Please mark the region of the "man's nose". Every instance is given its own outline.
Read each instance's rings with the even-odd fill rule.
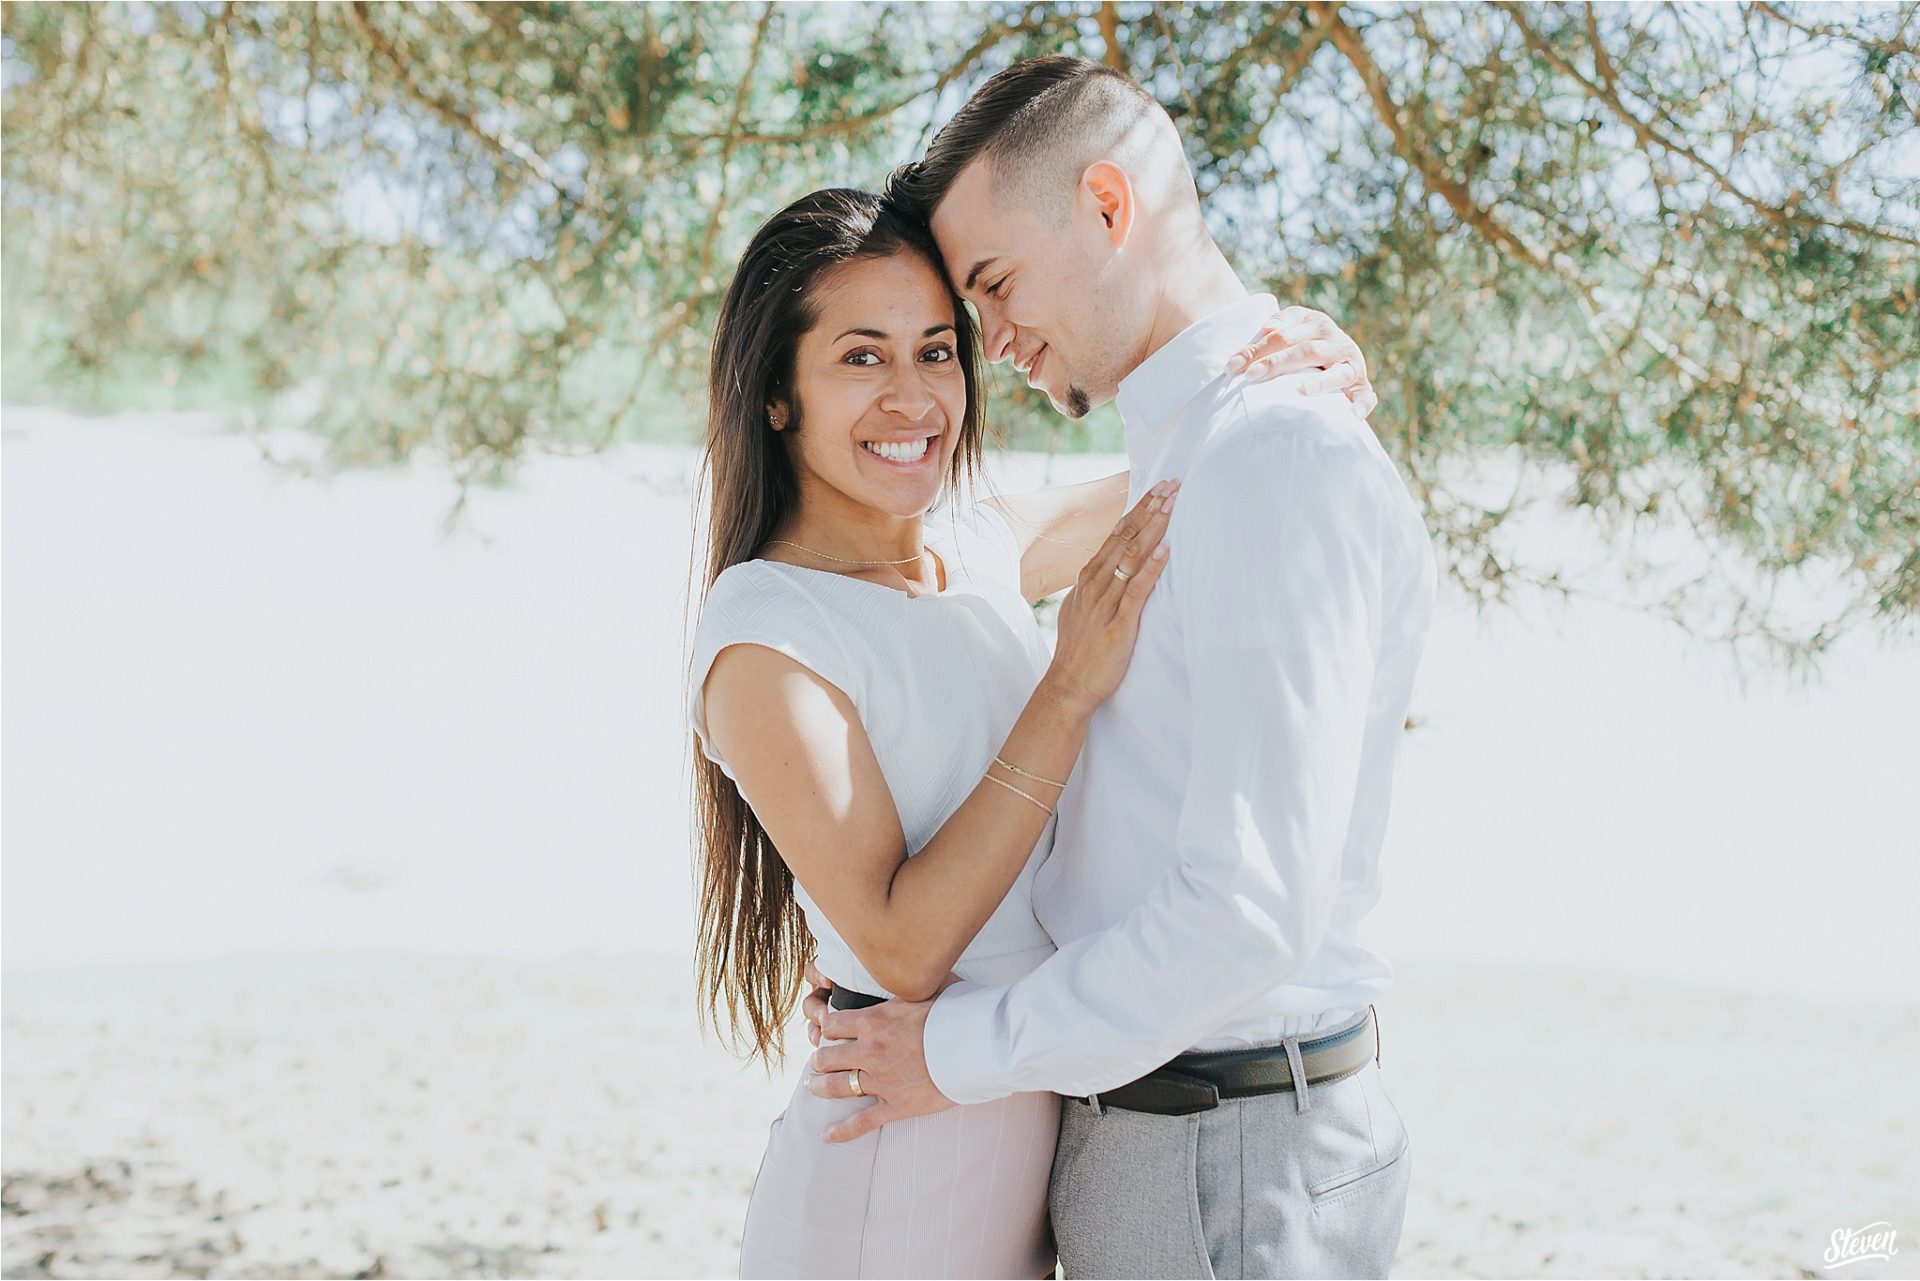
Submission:
[[[1017,332],[1015,326],[1003,319],[997,308],[990,311],[981,310],[983,352],[988,362],[994,364],[1001,363],[1011,357],[1013,344]]]

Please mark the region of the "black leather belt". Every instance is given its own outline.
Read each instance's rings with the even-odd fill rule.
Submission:
[[[865,1008],[882,1003],[889,998],[867,994],[842,987],[836,984],[832,988],[829,997],[829,1005],[835,1009],[856,1009]]]
[[[1108,1106],[1161,1115],[1184,1115],[1220,1107],[1221,1101],[1293,1090],[1295,1082],[1284,1044],[1244,1049],[1185,1053],[1133,1082],[1074,1101],[1097,1109]],[[1298,1046],[1308,1087],[1347,1077],[1379,1057],[1378,1022],[1371,1006],[1361,1022],[1315,1039],[1300,1041]]]

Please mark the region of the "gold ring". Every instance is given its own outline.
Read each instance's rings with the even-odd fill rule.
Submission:
[[[1127,581],[1133,576],[1123,569],[1116,566],[1113,572],[1115,577],[1123,581]]]
[[[860,1069],[854,1068],[849,1071],[849,1081],[851,1094],[855,1097],[866,1097],[860,1081]]]

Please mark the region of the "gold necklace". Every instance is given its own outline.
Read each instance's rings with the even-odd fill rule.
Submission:
[[[921,559],[925,554],[925,549],[913,556],[899,560],[856,560],[834,556],[785,539],[766,539],[770,543],[781,543],[794,546],[818,556],[845,563],[876,565],[894,565],[915,562]]]

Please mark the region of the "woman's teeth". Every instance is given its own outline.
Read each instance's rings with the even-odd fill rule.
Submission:
[[[863,442],[864,447],[875,454],[891,461],[909,463],[917,461],[924,457],[931,438],[922,438],[916,441],[906,442]]]

